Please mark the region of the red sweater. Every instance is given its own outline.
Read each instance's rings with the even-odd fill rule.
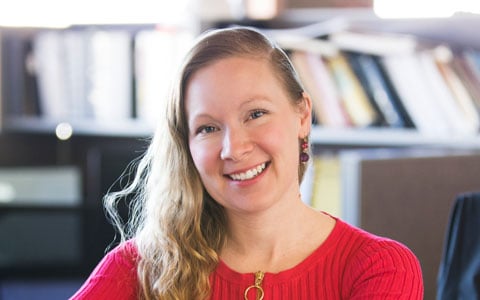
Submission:
[[[423,287],[421,271],[418,261],[411,251],[398,242],[375,236],[337,220],[335,228],[325,242],[307,258],[294,268],[277,273],[266,273],[261,284],[264,294],[264,300],[293,299],[297,300],[332,299],[423,299]],[[136,272],[136,250],[133,242],[129,242],[111,251],[101,262],[83,286],[71,299],[114,299],[119,300],[135,299],[138,288]],[[212,289],[212,300],[243,300],[245,290],[255,282],[255,274],[238,274],[221,261],[215,272],[211,275]],[[248,292],[249,299],[255,299],[255,287]]]

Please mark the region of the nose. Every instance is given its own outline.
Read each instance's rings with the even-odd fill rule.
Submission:
[[[240,161],[244,158],[250,153],[251,153],[255,146],[255,144],[250,137],[249,133],[245,130],[241,129],[233,130],[234,129],[229,129],[224,131],[223,141],[220,156],[222,160],[227,160]]]

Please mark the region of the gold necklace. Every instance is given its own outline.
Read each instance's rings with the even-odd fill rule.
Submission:
[[[264,278],[265,273],[261,271],[257,271],[255,274],[255,280],[254,284],[246,288],[245,292],[244,293],[244,299],[247,300],[248,300],[248,292],[252,289],[256,289],[256,300],[262,300],[264,296],[264,292],[262,287],[261,285]]]

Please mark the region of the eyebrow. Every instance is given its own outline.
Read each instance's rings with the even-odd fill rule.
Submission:
[[[264,96],[263,96],[256,95],[258,96],[253,96],[249,97],[249,99],[242,103],[240,105],[239,109],[241,109],[243,107],[255,102],[266,102],[270,103],[272,101],[268,98]],[[200,112],[200,113],[193,116],[193,118],[186,118],[189,120],[195,120],[201,118],[206,118],[215,119],[215,117],[211,115],[210,115],[208,111],[204,112]]]

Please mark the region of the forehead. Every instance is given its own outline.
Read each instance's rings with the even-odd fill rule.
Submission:
[[[193,87],[198,88],[215,90],[217,88],[228,86],[243,85],[245,89],[252,88],[258,88],[269,84],[280,85],[279,77],[275,75],[275,72],[269,60],[265,57],[239,56],[233,56],[216,60],[209,64],[202,67],[194,72],[186,83],[185,90],[188,93]]]
[[[255,98],[278,99],[284,99],[288,97],[286,93],[268,60],[264,58],[240,57],[230,57],[228,58],[220,59],[209,65],[196,71],[191,77],[186,87],[185,99],[187,111],[195,104],[209,105],[211,106],[232,104],[237,103]]]
[[[226,96],[243,92],[256,90],[258,92],[263,91],[274,86],[280,89],[280,82],[275,75],[268,61],[263,58],[241,57],[238,56],[220,59],[196,71],[191,77],[186,87],[186,98],[193,97],[205,93],[213,93],[219,96]]]

